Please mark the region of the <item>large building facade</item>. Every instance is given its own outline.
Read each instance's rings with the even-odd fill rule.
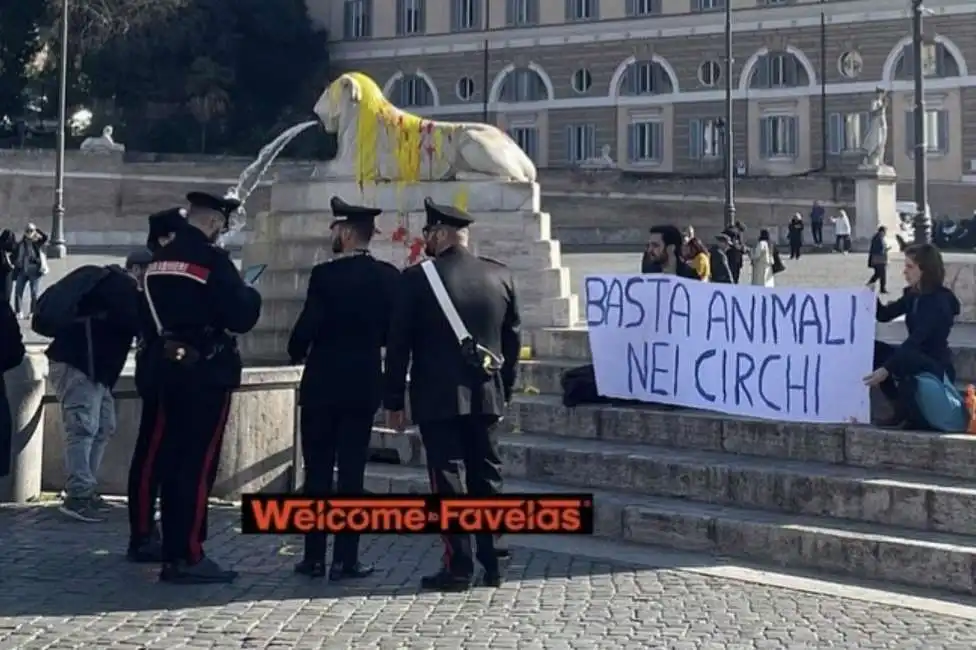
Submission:
[[[424,115],[453,120],[488,120],[505,128],[541,167],[560,167],[599,157],[606,151],[622,169],[697,174],[721,169],[725,86],[724,7],[733,3],[733,136],[736,164],[750,175],[783,175],[817,171],[840,173],[856,166],[862,158],[860,147],[868,126],[867,110],[878,87],[891,91],[887,159],[902,180],[912,179],[913,107],[910,0],[360,0],[308,0],[311,17],[330,31],[333,61],[340,70],[358,70],[373,76],[396,105]],[[931,180],[949,182],[976,180],[976,73],[971,77],[968,65],[976,65],[976,0],[929,0],[925,20],[926,131]]]

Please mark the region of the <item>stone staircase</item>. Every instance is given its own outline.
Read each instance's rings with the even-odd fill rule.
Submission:
[[[972,594],[976,589],[976,436],[885,430],[864,426],[793,424],[735,418],[702,411],[669,409],[652,405],[563,408],[558,392],[561,372],[589,361],[588,340],[583,329],[543,329],[532,333],[533,360],[522,362],[521,388],[500,441],[508,492],[594,492],[597,537],[729,556],[761,564]],[[414,430],[399,434],[379,428],[374,431],[373,446],[395,451],[401,465],[370,464],[366,486],[373,492],[428,492],[422,445]],[[976,325],[959,324],[953,338],[960,378],[976,379]],[[879,326],[879,339],[903,340],[903,324]]]

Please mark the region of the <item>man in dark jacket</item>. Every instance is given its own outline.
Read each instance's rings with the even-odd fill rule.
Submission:
[[[105,505],[96,491],[98,469],[107,445],[115,430],[115,406],[112,390],[122,371],[139,327],[139,281],[151,258],[149,251],[141,251],[128,256],[125,269],[117,266],[107,267],[107,274],[80,302],[78,308],[79,320],[56,334],[46,353],[50,361],[50,376],[60,402],[65,442],[65,467],[66,473],[65,498],[60,507],[61,512],[78,520],[92,522],[101,520]]]
[[[372,258],[367,248],[376,230],[374,222],[381,210],[349,205],[333,196],[331,204],[334,219],[331,225],[334,259],[313,267],[305,304],[288,342],[288,354],[293,364],[305,363],[300,389],[302,448],[305,471],[305,493],[321,499],[333,493],[335,469],[338,473],[336,492],[343,495],[361,494],[374,416],[382,401],[382,349],[385,345],[400,273],[394,265]],[[333,581],[368,576],[374,569],[358,561],[359,534],[349,533],[336,535],[329,579]],[[296,572],[313,577],[324,577],[327,545],[326,535],[318,531],[306,535],[303,560],[295,567]]]
[[[208,500],[215,478],[233,390],[241,385],[242,363],[235,335],[250,332],[260,317],[261,295],[244,282],[229,255],[215,244],[229,228],[231,214],[240,207],[240,201],[194,192],[186,195],[190,206],[187,226],[180,229],[174,241],[157,251],[146,273],[144,295],[151,321],[144,326],[158,333],[146,349],[145,360],[153,369],[153,389],[158,390],[164,425],[161,439],[160,472],[162,483],[162,521],[163,568],[159,576],[162,581],[184,584],[228,583],[236,579],[236,572],[225,570],[204,555],[202,544],[206,528]]]
[[[20,327],[9,301],[0,306],[0,478],[9,475],[12,459],[12,447],[13,435],[11,410],[7,399],[4,373],[20,365],[25,355],[25,350]]]
[[[732,277],[732,284],[738,284],[745,257],[745,246],[743,240],[743,232],[737,225],[726,229],[722,233],[728,238],[730,243],[726,253]]]
[[[723,233],[716,236],[716,244],[711,247],[710,254],[711,282],[716,283],[733,283],[733,277],[727,254],[730,248],[731,243],[728,236]]]
[[[668,225],[652,226],[647,247],[642,260],[641,273],[665,273],[689,279],[700,280],[699,274],[682,259],[681,254],[684,240],[680,230],[674,226]]]
[[[388,341],[384,401],[391,427],[402,429],[405,425],[405,394],[407,369],[410,364],[410,402],[413,422],[418,423],[426,452],[433,493],[446,496],[465,494],[488,498],[498,493],[500,471],[494,433],[512,395],[520,350],[520,321],[512,274],[503,263],[473,256],[465,247],[467,228],[474,220],[461,210],[426,200],[427,223],[424,229],[427,255],[432,259],[404,270]],[[447,535],[443,570],[422,579],[422,588],[441,590],[463,590],[469,588],[475,570],[469,535]],[[484,584],[497,587],[502,581],[492,534],[477,535],[477,556],[485,571]],[[466,484],[461,483],[460,468],[463,464]]]

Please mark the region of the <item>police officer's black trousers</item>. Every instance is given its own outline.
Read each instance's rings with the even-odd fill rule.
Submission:
[[[188,382],[182,385],[171,383],[163,389],[161,406],[165,420],[162,444],[160,472],[161,480],[161,515],[164,562],[183,561],[196,564],[203,556],[202,542],[206,539],[208,501],[216,476],[223,437],[230,406],[231,394],[230,390],[198,385]]]
[[[363,493],[365,469],[374,417],[374,411],[337,409],[324,406],[303,406],[301,412],[301,442],[305,475],[304,494],[325,499],[330,495],[357,496]],[[336,536],[333,552],[333,562],[350,567],[358,562],[359,534],[348,533]],[[304,560],[311,562],[324,562],[327,548],[327,534],[315,532],[305,536]]]
[[[158,396],[142,397],[142,407],[138,435],[130,465],[128,480],[128,509],[130,529],[130,546],[139,546],[150,539],[155,528],[155,514],[159,491],[159,466],[165,422],[165,412],[159,408],[160,401]]]
[[[497,449],[498,417],[469,415],[443,420],[420,423],[420,430],[427,457],[427,463],[432,493],[447,497],[466,494],[477,497],[491,497],[501,493],[501,463]],[[475,572],[470,535],[444,535],[445,553],[445,566],[452,573],[459,576],[470,576]],[[497,572],[498,568],[494,536],[490,534],[475,535],[478,561],[487,572]],[[464,482],[461,477],[462,466],[464,470]]]

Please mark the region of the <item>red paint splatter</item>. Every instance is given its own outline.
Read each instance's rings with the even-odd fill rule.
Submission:
[[[411,244],[409,250],[407,260],[409,264],[413,264],[417,262],[423,254],[425,243],[422,238],[416,237]]]
[[[406,227],[400,225],[392,234],[391,239],[394,243],[398,243],[405,242],[408,235],[408,231]]]

